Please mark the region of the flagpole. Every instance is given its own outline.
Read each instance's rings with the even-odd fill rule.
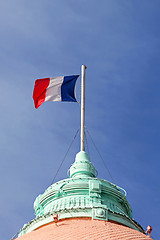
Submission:
[[[85,71],[87,67],[88,66],[82,65],[81,68],[81,151],[85,151]]]

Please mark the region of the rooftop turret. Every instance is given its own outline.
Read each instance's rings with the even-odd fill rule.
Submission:
[[[95,169],[91,162],[89,161],[89,157],[86,152],[80,151],[76,156],[75,161],[70,168],[70,178],[65,179],[55,183],[48,187],[45,192],[37,197],[34,203],[36,218],[29,223],[24,225],[21,230],[20,235],[34,230],[43,225],[53,222],[53,215],[58,213],[58,219],[64,219],[78,217],[89,217],[93,219],[112,221],[120,223],[124,225],[143,232],[142,227],[132,219],[132,210],[126,198],[125,190],[122,194],[121,188],[105,180],[99,179],[95,177]]]

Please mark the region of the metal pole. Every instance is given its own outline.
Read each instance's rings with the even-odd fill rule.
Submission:
[[[85,151],[85,69],[88,67],[84,65],[82,65],[81,68],[81,151]]]

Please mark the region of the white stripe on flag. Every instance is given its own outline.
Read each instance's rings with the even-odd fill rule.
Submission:
[[[46,90],[46,94],[45,101],[59,101],[63,100],[61,98],[61,87],[64,80],[64,76],[59,76],[61,77],[54,77],[50,78],[50,82],[49,85]]]

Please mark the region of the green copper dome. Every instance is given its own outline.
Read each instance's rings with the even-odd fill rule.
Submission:
[[[62,180],[53,184],[47,188],[45,192],[37,197],[34,203],[36,218],[27,224],[25,224],[21,230],[20,235],[31,231],[36,229],[41,226],[51,222],[53,222],[53,214],[58,214],[58,220],[62,219],[78,217],[89,217],[95,219],[110,221],[114,221],[137,230],[143,232],[142,227],[132,219],[132,210],[126,198],[125,194],[121,192],[121,188],[105,180],[99,179],[95,177],[95,169],[91,162],[89,161],[89,157],[86,152],[82,151],[76,155],[75,161],[70,168],[70,178]]]

